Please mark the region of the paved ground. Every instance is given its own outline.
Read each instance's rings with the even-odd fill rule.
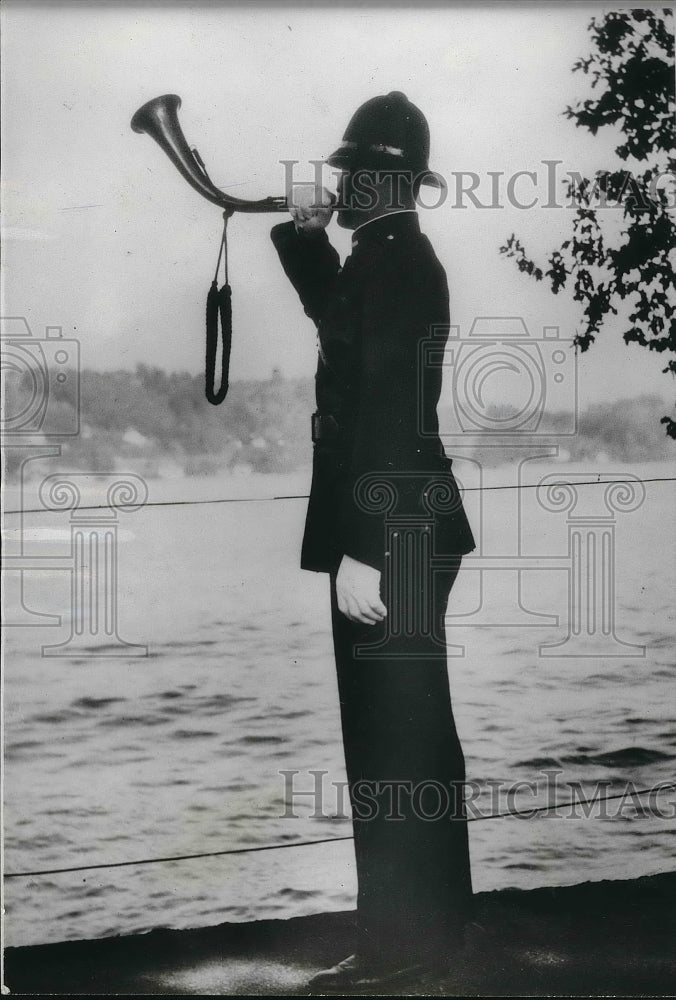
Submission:
[[[424,995],[429,996],[676,995],[676,872],[632,881],[606,881],[556,889],[516,890],[477,894],[477,921],[463,954],[445,975],[405,983],[397,990],[382,991],[386,995]],[[333,913],[281,921],[235,924],[188,931],[155,931],[146,935],[10,949],[5,954],[5,980],[12,994],[101,995],[306,995],[309,976],[353,951],[353,913]]]

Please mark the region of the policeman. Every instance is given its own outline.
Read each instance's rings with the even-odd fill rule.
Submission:
[[[352,810],[358,883],[356,953],[314,977],[310,985],[317,993],[380,986],[452,959],[460,947],[472,897],[466,818],[462,798],[465,764],[451,709],[443,624],[448,598],[464,555],[476,546],[439,433],[436,409],[441,387],[441,357],[448,333],[449,299],[445,272],[419,225],[416,204],[420,184],[441,184],[428,167],[429,129],[423,114],[400,92],[367,100],[352,117],[339,148],[327,160],[340,171],[337,205],[325,189],[296,197],[291,221],[274,226],[271,235],[282,264],[318,334],[317,409],[312,419],[313,473],[301,553],[301,568],[329,574],[333,633],[344,747]],[[325,231],[335,208],[339,226],[353,231],[352,251],[342,267]],[[434,363],[426,363],[424,344],[435,341]]]

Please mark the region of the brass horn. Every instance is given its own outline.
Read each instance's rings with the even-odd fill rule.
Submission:
[[[146,133],[157,142],[190,185],[209,201],[225,210],[258,213],[287,211],[287,201],[285,197],[269,197],[258,200],[249,200],[233,197],[220,190],[211,181],[198,151],[189,147],[178,120],[178,109],[181,105],[181,98],[173,93],[153,98],[138,109],[131,120],[131,128],[138,133]]]

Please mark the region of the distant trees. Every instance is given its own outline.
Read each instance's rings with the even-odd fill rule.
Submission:
[[[133,372],[83,370],[80,377],[81,434],[63,441],[63,460],[68,467],[101,471],[113,469],[117,461],[147,457],[150,469],[153,457],[163,456],[181,465],[187,474],[198,475],[227,469],[239,461],[261,470],[293,469],[310,461],[309,415],[314,407],[312,379],[284,380],[281,375],[266,381],[233,382],[224,403],[215,408],[205,400],[203,376],[182,372],[169,372],[139,363]],[[58,434],[58,426],[73,427],[72,400],[55,381],[50,406],[50,433]],[[32,387],[27,379],[7,380],[6,412],[22,413],[31,399]],[[129,428],[148,441],[145,446],[124,437]],[[12,456],[8,456],[8,476],[15,471]]]
[[[615,151],[623,161],[635,161],[635,169],[602,171],[593,180],[569,181],[567,196],[577,204],[570,237],[550,253],[546,270],[531,259],[514,233],[499,251],[514,260],[521,271],[537,280],[548,279],[553,293],[572,286],[574,299],[583,305],[582,325],[574,340],[583,353],[594,343],[609,315],[616,315],[621,302],[626,305],[623,336],[626,343],[635,342],[656,352],[676,354],[676,325],[674,319],[675,278],[672,256],[676,247],[676,229],[673,218],[676,173],[674,113],[674,41],[671,9],[634,9],[611,12],[589,23],[593,45],[592,54],[575,62],[572,70],[589,76],[595,96],[567,107],[564,115],[594,135],[603,127],[614,126],[620,130],[620,142]],[[603,226],[598,209],[614,203],[623,209],[620,235]],[[668,416],[661,417],[668,436],[676,439],[676,421]],[[676,376],[676,359],[671,357],[663,371]]]
[[[658,395],[643,395],[631,399],[621,398],[612,401],[595,403],[579,413],[577,433],[571,435],[569,431],[570,421],[568,414],[557,411],[545,413],[538,432],[559,438],[562,451],[572,461],[595,460],[604,454],[611,460],[636,463],[667,460],[673,456],[673,444],[662,432],[659,423],[659,415],[664,405],[663,399]],[[481,461],[496,465],[513,460],[513,450],[508,446],[502,447],[496,442],[491,444],[491,448],[482,452]],[[506,403],[490,408],[491,419],[518,415],[519,410]],[[446,406],[440,410],[440,425],[449,426],[454,422]],[[476,435],[475,443],[480,446],[480,435]]]

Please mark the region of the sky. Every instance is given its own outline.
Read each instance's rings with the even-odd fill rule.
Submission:
[[[546,199],[546,160],[562,160],[559,171],[591,172],[617,164],[612,133],[592,137],[562,116],[565,106],[587,93],[585,77],[570,72],[574,60],[590,51],[587,23],[606,8],[596,4],[560,6],[333,7],[96,3],[36,5],[8,0],[3,11],[4,278],[2,316],[25,316],[36,337],[55,324],[80,341],[83,367],[132,369],[139,362],[199,373],[204,365],[204,300],[214,272],[222,225],[220,211],[190,188],[151,138],[131,132],[129,121],[139,104],[169,91],[181,95],[180,121],[189,143],[198,147],[215,185],[245,198],[284,194],[283,159],[298,159],[300,180],[309,160],[326,157],[339,142],[352,112],[368,97],[401,89],[426,113],[432,136],[431,166],[452,182],[446,204],[420,211],[421,223],[448,273],[453,321],[465,336],[476,317],[521,317],[536,340],[544,327],[558,326],[563,339],[574,336],[581,310],[566,294],[555,297],[498,254],[499,245],[515,230],[536,257],[554,247],[571,225],[571,210],[505,206],[504,177],[499,208],[480,209],[455,195],[456,174],[474,170],[480,177],[479,197],[490,202],[488,171],[536,171],[536,192]],[[283,274],[268,234],[280,216],[237,214],[228,226],[234,319],[231,379],[267,378],[276,366],[287,376],[312,376],[316,365],[316,334]],[[669,398],[671,383],[660,371],[665,360],[635,345],[625,346],[619,325],[605,330],[592,350],[578,357],[581,405],[652,391]],[[332,222],[328,233],[343,256],[349,251],[349,236]],[[526,202],[532,190],[522,179],[521,196]]]

